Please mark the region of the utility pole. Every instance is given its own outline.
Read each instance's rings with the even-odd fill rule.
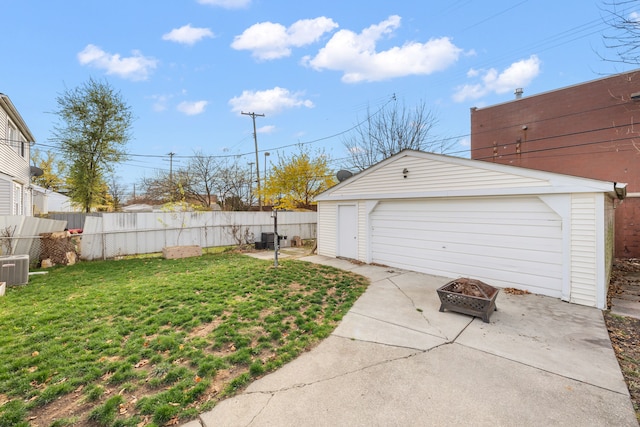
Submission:
[[[257,182],[258,202],[259,206],[259,210],[262,211],[262,201],[260,195],[261,189],[259,169],[259,165],[258,146],[257,137],[256,124],[255,117],[264,117],[264,114],[257,114],[254,112],[249,113],[241,112],[242,115],[247,115],[252,117],[253,125],[253,132],[255,148],[256,168]]]
[[[174,184],[173,183],[172,172],[173,156],[177,153],[171,152],[169,152],[168,155],[170,158],[170,175],[169,177],[170,181],[170,185]]]
[[[172,152],[166,153],[169,157],[170,166],[169,179],[168,193],[169,199],[172,203],[173,201],[174,194],[173,181],[173,157],[176,153]],[[167,161],[166,159],[162,159],[163,161]]]
[[[254,162],[249,162],[250,169],[250,173],[249,192],[249,211],[252,205],[252,181],[253,183],[252,175]]]

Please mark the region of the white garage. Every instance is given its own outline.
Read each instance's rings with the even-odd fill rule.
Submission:
[[[513,287],[585,305],[605,308],[607,283],[613,258],[613,210],[619,202],[615,183],[606,182],[415,151],[404,151],[340,183],[318,197],[318,254],[347,258],[454,278],[471,277],[499,287]],[[624,185],[617,184],[619,197],[624,197]]]

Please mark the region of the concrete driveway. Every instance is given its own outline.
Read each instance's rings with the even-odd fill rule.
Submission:
[[[601,311],[537,295],[512,295],[500,292],[497,301],[498,311],[492,314],[490,323],[462,314],[438,311],[440,305],[436,289],[452,279],[389,268],[354,264],[348,261],[311,255],[302,260],[339,267],[370,278],[371,284],[328,339],[279,370],[252,383],[243,393],[219,403],[215,408],[189,423],[187,427],[242,426],[435,426],[443,425],[540,426],[637,426],[634,410],[610,342]]]

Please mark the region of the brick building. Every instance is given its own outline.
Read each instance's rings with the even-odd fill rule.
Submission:
[[[516,89],[516,100],[488,107],[471,109],[471,157],[475,159],[607,181],[627,183],[627,198],[622,202],[616,202],[616,220],[615,253],[618,258],[640,258],[640,71],[636,70],[532,96],[521,96],[521,91]]]

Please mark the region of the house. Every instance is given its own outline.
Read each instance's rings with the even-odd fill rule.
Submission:
[[[0,215],[17,215],[32,216],[32,194],[30,184],[31,175],[30,160],[30,146],[35,143],[35,139],[22,118],[10,100],[8,96],[0,93]]]
[[[498,287],[513,287],[583,305],[605,308],[608,282],[613,260],[614,212],[624,196],[625,185],[499,164],[415,151],[405,150],[336,185],[318,196],[317,250],[319,255],[347,258],[453,278],[470,277]]]
[[[41,215],[50,213],[73,212],[80,212],[81,208],[73,203],[70,198],[70,197],[46,188],[32,184],[33,212],[34,215]]]
[[[635,70],[552,91],[530,96],[522,96],[521,91],[516,91],[516,99],[500,104],[482,108],[471,108],[471,158],[481,160],[608,181],[622,181],[628,184],[627,198],[616,210],[616,256],[623,258],[640,258],[640,170],[637,166],[640,156],[640,126],[634,122],[640,120],[640,70]]]

